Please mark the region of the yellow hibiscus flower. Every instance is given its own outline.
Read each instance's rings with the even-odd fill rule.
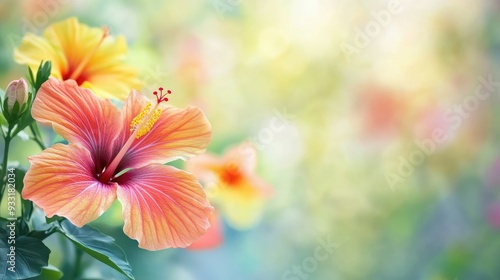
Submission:
[[[138,78],[138,72],[134,67],[124,64],[124,59],[127,49],[125,38],[121,36],[115,37],[109,36],[107,28],[92,28],[79,22],[75,17],[50,25],[41,36],[29,33],[24,37],[19,47],[14,50],[14,58],[17,63],[27,65],[35,70],[42,60],[52,62],[52,77],[62,80],[75,80],[80,87],[89,88],[97,95],[104,98],[115,98],[124,100],[131,89],[139,89],[141,84]]]

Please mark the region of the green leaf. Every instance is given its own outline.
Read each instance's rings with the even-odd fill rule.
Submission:
[[[33,278],[29,278],[29,280],[58,280],[62,278],[64,274],[56,267],[49,264],[48,266],[42,268],[42,271],[40,275]]]
[[[6,126],[7,128],[8,124],[7,120],[3,114],[2,112],[0,115],[0,125],[5,126]]]
[[[14,107],[13,112],[9,114],[5,109],[4,110],[4,117],[10,122],[14,120],[11,120],[12,116],[17,116],[14,111],[17,113],[20,109],[23,109],[23,113],[17,121],[17,126],[15,130],[12,134],[13,137],[18,133],[26,128],[26,127],[31,125],[34,121],[31,114],[31,109],[33,101],[38,91],[43,83],[49,79],[51,70],[51,62],[49,61],[43,62],[42,60],[37,71],[36,78],[32,85],[35,89],[34,94],[29,94],[29,104],[26,104],[26,109],[18,107],[16,112]],[[30,68],[28,66],[28,70],[31,81],[33,78],[33,74]],[[5,99],[3,107],[6,108],[6,99]],[[36,127],[35,133],[39,132]]]
[[[17,236],[14,243],[8,239],[9,233],[4,228],[0,228],[0,250],[3,254],[0,254],[0,279],[23,279],[35,277],[41,274],[42,268],[48,265],[48,259],[51,251],[40,240],[25,236]],[[10,262],[13,257],[16,259],[13,263]],[[15,267],[11,265],[15,263]],[[8,244],[9,241],[13,244]],[[10,254],[14,256],[9,256]]]
[[[30,109],[26,111],[19,120],[18,123],[18,125],[16,129],[13,133],[12,135],[14,136],[18,133],[23,130],[34,122],[34,120],[31,115],[31,109]]]
[[[122,249],[114,243],[114,239],[89,226],[84,226],[80,229],[67,220],[63,220],[60,225],[59,231],[76,245],[90,255],[96,259],[111,267],[131,279],[135,279],[132,274],[132,270]]]
[[[2,101],[2,106],[3,114],[6,120],[9,121],[11,118],[11,116],[9,112],[8,111],[7,98],[4,98],[3,103]]]
[[[18,101],[15,101],[14,105],[11,112],[11,116],[16,117],[16,118],[19,117],[20,107],[20,105]]]
[[[20,217],[14,218],[16,219],[10,218],[8,219],[0,217],[0,227],[4,229],[8,229],[8,225],[9,227],[14,221],[15,225],[15,236],[19,236],[28,235],[26,234],[30,232],[29,226],[26,221],[25,221]]]
[[[56,231],[59,226],[59,222],[47,222],[46,219],[45,214],[42,210],[35,206],[34,205],[32,214],[29,223],[30,229],[31,229],[27,236],[39,239],[39,240],[43,240],[49,236]]]
[[[4,105],[0,106],[2,110],[2,113],[0,115],[0,125],[2,125],[7,126],[8,124],[7,120],[3,114],[3,106]],[[0,89],[0,101],[3,101],[0,103],[3,103],[4,98],[5,94],[4,90]]]
[[[19,230],[19,234],[20,236],[24,235],[28,235],[28,234],[30,231],[29,226],[27,222],[28,221],[26,221],[20,217],[19,217],[15,220],[17,220]]]
[[[40,82],[42,78],[43,66],[43,62],[42,60],[37,70],[35,84],[36,92],[40,88],[41,84]]]
[[[30,100],[30,103],[24,112],[21,116],[17,123],[18,125],[12,135],[13,136],[17,135],[18,133],[34,123],[35,123],[33,117],[32,119],[31,110],[32,103]]]
[[[34,85],[35,91],[35,96],[42,84],[46,81],[47,81],[50,76],[51,68],[51,62],[46,60],[45,64],[42,60],[37,71],[36,78]]]
[[[30,67],[28,65],[29,81],[32,87],[35,87],[35,82],[34,78],[33,73]]]

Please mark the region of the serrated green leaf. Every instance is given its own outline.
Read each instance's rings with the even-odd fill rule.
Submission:
[[[51,250],[45,246],[41,240],[25,236],[17,236],[14,243],[8,244],[8,233],[4,228],[0,228],[0,250],[3,254],[0,254],[0,279],[23,279],[35,277],[41,274],[42,268],[48,265],[48,260]],[[9,262],[12,257],[7,254],[11,254],[13,251],[15,255],[15,265],[13,271],[9,268],[13,267]]]
[[[84,226],[80,229],[67,220],[63,220],[60,225],[59,231],[76,245],[91,256],[116,270],[131,279],[135,279],[132,274],[132,270],[122,249],[114,243],[114,239],[89,226]]]

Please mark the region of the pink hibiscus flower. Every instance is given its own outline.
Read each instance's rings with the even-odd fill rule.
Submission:
[[[39,122],[52,125],[55,131],[68,141],[67,145],[57,144],[30,158],[31,167],[25,176],[22,196],[36,203],[50,217],[57,215],[65,217],[79,227],[96,219],[117,199],[122,203],[125,234],[139,242],[139,247],[150,250],[157,250],[169,247],[186,247],[205,233],[209,225],[208,218],[213,209],[207,200],[204,190],[191,174],[163,164],[177,158],[186,159],[205,151],[211,137],[211,126],[200,110],[194,107],[179,109],[165,104],[166,98],[162,88],[159,93],[155,92],[156,99],[154,103],[133,90],[123,105],[121,112],[109,101],[96,96],[90,90],[81,88],[73,81],[60,81],[51,79],[42,85],[33,104],[32,115]]]

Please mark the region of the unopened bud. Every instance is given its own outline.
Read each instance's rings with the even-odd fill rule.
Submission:
[[[21,108],[27,101],[29,92],[28,85],[24,78],[20,78],[19,80],[14,80],[10,82],[6,90],[5,97],[6,95],[7,103],[7,109],[9,113],[12,113],[13,108],[17,100],[18,103]]]

